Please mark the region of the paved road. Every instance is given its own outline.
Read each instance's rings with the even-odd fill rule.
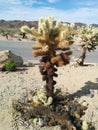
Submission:
[[[25,60],[23,61],[34,60],[33,56],[32,58],[32,44],[33,46],[34,42],[28,42],[14,41],[1,41],[0,39],[0,50],[10,50],[14,53],[20,56],[23,56],[21,57]]]
[[[34,44],[33,40],[32,42],[28,42],[14,41],[4,41],[0,40],[0,50],[6,50],[6,49],[10,50],[14,53],[20,56],[23,56],[21,57],[25,60],[24,61],[33,60],[37,60],[40,58],[36,58],[36,59],[32,57],[32,45]],[[85,62],[98,63],[98,46],[97,49],[93,52],[89,53],[88,51],[85,61]],[[79,57],[81,53],[82,52],[78,51],[76,47],[74,47],[73,54],[74,56]]]

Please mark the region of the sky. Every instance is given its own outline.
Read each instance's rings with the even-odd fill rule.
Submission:
[[[33,21],[37,20],[41,17],[45,17],[43,18],[50,16],[54,16],[54,20],[59,20],[65,22],[71,22],[69,23],[79,22],[89,24],[98,24],[98,0],[0,0],[0,19],[9,20],[20,20]]]

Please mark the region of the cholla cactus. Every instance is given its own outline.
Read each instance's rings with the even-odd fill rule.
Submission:
[[[79,43],[77,44],[80,46],[84,48],[84,47],[88,49],[88,51],[94,51],[95,50],[97,45],[98,45],[98,28],[93,27],[89,25],[87,26],[85,26],[78,28],[77,32],[80,39]]]
[[[53,86],[57,83],[53,80],[53,76],[57,76],[58,75],[54,73],[56,70],[56,68],[54,68],[54,65],[59,66],[65,65],[69,63],[70,56],[69,58],[69,56],[72,52],[69,46],[73,44],[72,32],[74,27],[74,24],[64,24],[59,21],[58,20],[54,26],[54,24],[53,20],[55,19],[53,17],[50,17],[46,18],[40,18],[38,24],[38,29],[36,29],[33,27],[30,29],[29,27],[25,26],[22,27],[21,30],[27,33],[29,33],[36,37],[36,43],[33,47],[32,45],[33,51],[33,55],[34,57],[43,56],[41,60],[40,61],[42,64],[42,66],[40,66],[40,71],[43,76],[43,80],[46,80],[46,87],[45,85],[46,91],[48,96],[50,96],[54,93],[53,92],[54,87]],[[56,50],[61,50],[61,53],[59,54],[55,53],[58,51]]]
[[[78,63],[81,65],[83,65],[84,60],[86,56],[86,51],[88,50],[90,52],[95,50],[97,45],[98,45],[98,28],[93,27],[89,25],[81,27],[77,27],[79,28],[76,30],[77,37],[78,35],[78,40],[77,45],[78,45],[83,49],[83,53],[82,54],[79,58],[79,61],[81,58],[81,62]]]
[[[45,87],[46,91],[40,90],[36,92],[32,93],[31,91],[30,96],[28,94],[24,95],[23,99],[21,99],[21,98],[17,101],[14,100],[12,104],[14,109],[18,112],[19,115],[28,125],[29,123],[28,127],[32,123],[36,125],[43,126],[48,125],[46,126],[60,125],[61,129],[74,130],[92,130],[93,126],[85,121],[81,120],[81,118],[84,114],[84,112],[87,108],[87,104],[85,100],[80,104],[78,101],[71,97],[74,97],[74,95],[68,96],[70,94],[64,92],[63,94],[58,88],[54,94],[54,86],[57,82],[53,80],[53,77],[57,77],[58,75],[54,72],[58,71],[56,67],[65,65],[69,63],[71,53],[72,53],[69,46],[73,43],[72,35],[73,25],[62,24],[61,22],[56,22],[56,23],[55,27],[53,24],[53,17],[51,17],[44,19],[40,19],[38,25],[38,29],[32,28],[30,28],[26,26],[21,29],[35,36],[36,38],[36,43],[33,47],[34,51],[33,54],[35,57],[40,56],[42,56],[41,61],[40,59],[41,65],[39,66],[40,70],[40,74],[41,73],[43,77],[43,82],[45,79],[46,83]],[[18,124],[16,121],[15,128],[16,130],[18,125]],[[60,50],[59,54],[57,54],[56,50]],[[15,122],[17,117],[15,113]]]

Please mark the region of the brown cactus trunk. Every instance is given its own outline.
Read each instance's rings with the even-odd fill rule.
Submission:
[[[85,46],[83,49],[82,55],[80,57],[82,60],[79,65],[82,66],[84,65],[84,61],[86,57],[87,48]]]
[[[49,57],[43,57],[41,60],[41,64],[43,65],[39,66],[40,70],[40,73],[44,76],[42,77],[43,81],[46,81],[46,85],[44,86],[46,91],[46,95],[49,96],[53,96],[54,90],[54,86],[56,83],[57,82],[53,80],[54,75],[56,78],[57,76],[58,75],[54,72],[58,70],[53,66],[55,65],[51,64]]]

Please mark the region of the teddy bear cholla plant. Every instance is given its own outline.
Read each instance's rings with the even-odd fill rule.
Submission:
[[[97,45],[98,45],[98,28],[93,27],[90,25],[86,25],[88,26],[78,27],[78,29],[76,31],[76,35],[78,36],[78,40],[77,45],[79,45],[82,49],[83,50],[82,55],[78,58],[76,58],[76,62],[80,65],[83,65],[84,63],[84,58],[85,60],[87,50],[90,52],[95,50]]]
[[[23,31],[27,33],[29,33],[36,37],[36,44],[32,46],[33,50],[33,56],[35,57],[42,56],[42,59],[39,61],[41,62],[40,71],[43,76],[43,80],[47,81],[46,82],[45,88],[46,90],[46,95],[49,96],[53,96],[54,86],[56,83],[53,79],[54,76],[58,76],[57,75],[55,72],[58,70],[53,66],[62,66],[68,64],[70,59],[70,56],[72,52],[69,46],[73,44],[72,31],[74,27],[74,24],[64,24],[58,21],[57,20],[55,26],[53,20],[55,19],[53,17],[49,17],[47,18],[40,18],[39,22],[38,23],[38,29],[35,29],[33,26],[31,29],[27,26],[24,26],[20,29]],[[59,54],[57,54],[57,51],[60,50]]]
[[[86,122],[83,122],[81,119],[82,115],[84,115],[84,110],[88,109],[87,108],[87,103],[85,102],[81,104],[79,103],[66,93],[62,93],[59,89],[54,92],[54,84],[56,83],[53,79],[54,76],[58,76],[55,72],[57,71],[57,66],[60,66],[65,65],[69,63],[70,55],[72,53],[69,47],[73,42],[73,40],[71,36],[71,33],[73,29],[73,25],[65,25],[57,21],[55,25],[53,25],[53,19],[54,18],[50,17],[45,19],[40,19],[38,25],[38,29],[31,28],[31,29],[26,26],[21,28],[23,29],[27,32],[33,34],[36,38],[36,43],[33,47],[34,51],[33,54],[36,58],[38,56],[42,56],[42,57],[40,61],[41,62],[40,71],[43,76],[43,80],[47,81],[45,87],[46,91],[40,90],[36,92],[31,92],[29,96],[29,94],[25,95],[17,101],[17,100],[13,101],[12,105],[13,105],[14,110],[18,112],[19,116],[29,124],[37,124],[41,126],[51,126],[60,125],[61,129],[72,130],[91,130]],[[62,51],[58,54],[57,55],[57,50],[58,50]],[[18,122],[16,122],[15,127],[17,126]],[[16,121],[17,115],[16,116],[15,121]],[[14,128],[17,129],[19,128]]]

